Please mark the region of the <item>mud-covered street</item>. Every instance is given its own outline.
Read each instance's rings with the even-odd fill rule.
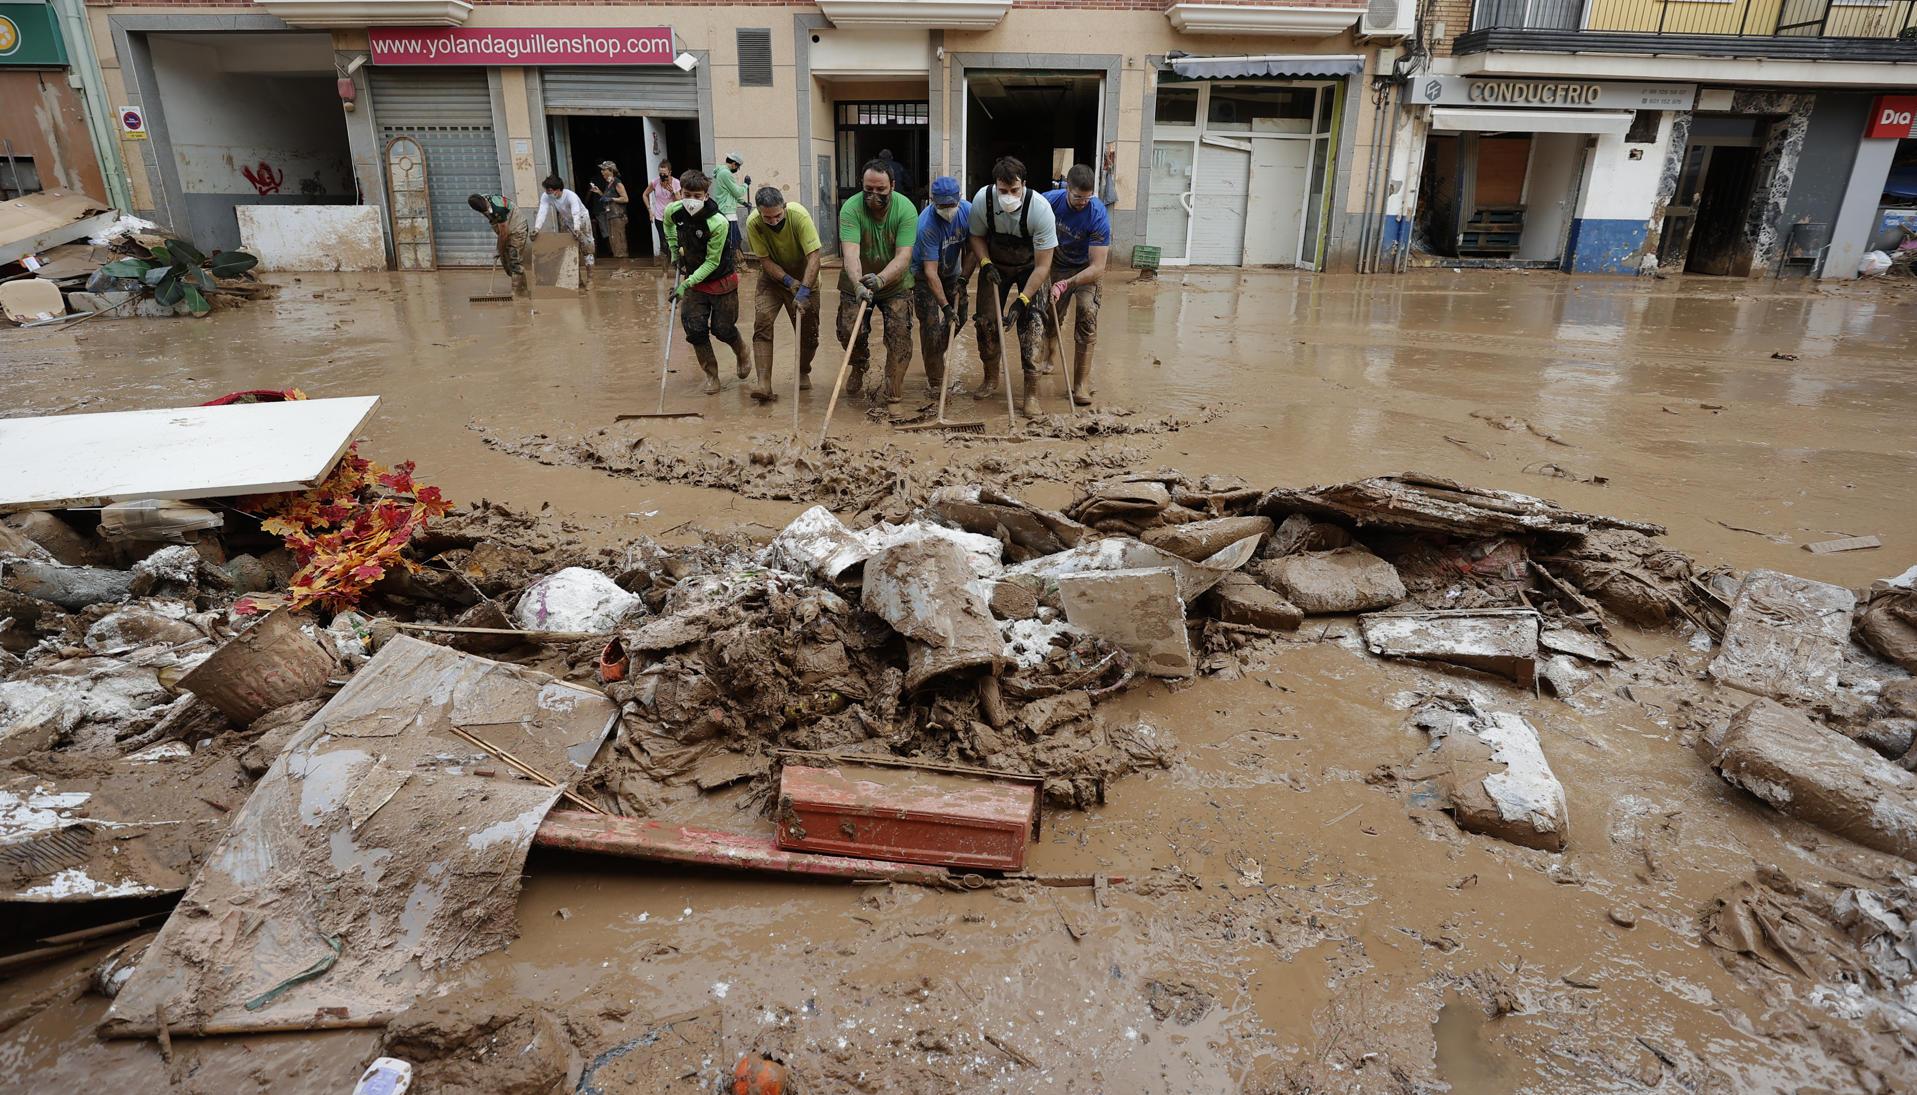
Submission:
[[[1142,741],[1094,800],[1061,805],[1051,785],[1026,871],[1059,882],[967,890],[785,878],[532,850],[516,905],[517,941],[439,973],[398,1028],[216,1037],[100,1038],[110,999],[84,990],[107,945],[0,975],[0,1074],[23,1089],[345,1092],[375,1055],[412,1056],[419,1090],[548,1091],[554,1070],[576,1091],[713,1091],[743,1054],[775,1053],[797,1091],[1452,1092],[1884,1092],[1917,1090],[1917,866],[1787,814],[1721,778],[1699,748],[1755,697],[1711,676],[1724,622],[1681,605],[1660,625],[1631,623],[1591,589],[1613,654],[1576,663],[1568,689],[1372,654],[1355,612],[1311,612],[1296,631],[1195,626],[1196,677],[1147,678],[1096,699],[1096,733]],[[986,420],[983,435],[899,431],[866,401],[840,403],[828,447],[814,445],[841,353],[826,326],[811,390],[795,394],[791,331],[781,329],[772,405],[754,404],[721,349],[722,393],[705,397],[685,342],[675,345],[666,405],[704,418],[614,423],[656,402],[666,285],[650,267],[605,265],[581,299],[471,305],[485,274],[271,275],[281,292],[198,320],[115,320],[0,332],[0,413],[13,417],[193,406],[228,392],[296,387],[311,397],[379,395],[359,451],[385,463],[409,460],[456,505],[502,504],[567,554],[762,547],[816,503],[853,528],[910,517],[939,488],[984,483],[1040,508],[1065,509],[1100,480],[1156,474],[1199,495],[1202,477],[1236,477],[1258,493],[1408,473],[1548,499],[1577,513],[1659,525],[1697,587],[1767,569],[1861,592],[1917,563],[1917,381],[1910,328],[1917,296],[1899,287],[1438,270],[1385,279],[1266,272],[1114,273],[1105,284],[1093,406],[1070,414],[1059,374],[1044,377],[1044,416],[1009,433],[1004,404],[955,395],[947,417]],[[1454,760],[1427,751],[1433,703],[1509,713],[1528,723],[1563,792],[1562,852],[1464,830],[1432,791]],[[631,813],[719,830],[765,824],[763,787],[650,780],[635,752],[582,787]],[[1844,728],[1917,722],[1881,699],[1909,674],[1851,643],[1829,701],[1796,705]],[[596,689],[590,669],[549,650],[526,663]],[[916,357],[901,415],[933,413]],[[1805,545],[1871,534],[1881,547],[1818,555]],[[40,908],[10,952],[66,926]],[[1859,928],[1859,892],[1889,917]],[[968,336],[959,379],[979,376]]]

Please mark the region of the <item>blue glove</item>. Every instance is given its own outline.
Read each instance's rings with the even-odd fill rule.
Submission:
[[[782,285],[789,290],[793,289],[796,283],[796,279],[787,273],[782,278]]]
[[[809,300],[813,294],[813,287],[800,285],[793,295],[796,302],[802,304]]]

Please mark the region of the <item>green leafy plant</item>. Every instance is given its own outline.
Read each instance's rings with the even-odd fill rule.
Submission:
[[[194,315],[204,315],[211,310],[206,294],[216,289],[216,279],[234,277],[254,267],[259,261],[254,255],[240,251],[215,252],[210,258],[186,240],[170,239],[149,249],[150,259],[130,258],[117,260],[102,267],[108,276],[140,279],[161,305],[172,307],[184,301]]]

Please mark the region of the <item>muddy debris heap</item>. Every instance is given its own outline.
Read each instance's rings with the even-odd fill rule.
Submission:
[[[284,549],[246,520],[170,543],[101,536],[97,514],[21,512],[0,525],[0,900],[49,904],[185,893],[148,961],[196,966],[203,1011],[134,971],[102,982],[138,995],[141,1015],[120,1017],[117,1033],[166,1035],[148,1002],[214,1029],[246,1029],[252,1012],[295,1017],[273,1030],[386,1023],[407,993],[514,934],[510,901],[540,820],[552,807],[671,822],[676,803],[731,788],[775,816],[781,765],[871,761],[993,773],[1036,783],[1052,808],[1088,808],[1128,773],[1173,765],[1177,744],[1163,727],[1108,717],[1100,701],[1147,678],[1235,677],[1285,643],[1331,639],[1433,669],[1456,685],[1421,697],[1408,716],[1428,750],[1375,776],[1437,802],[1464,829],[1554,854],[1574,841],[1564,793],[1530,722],[1498,707],[1502,689],[1548,689],[1568,702],[1599,680],[1679,682],[1697,693],[1686,711],[1701,760],[1766,807],[1891,855],[1917,859],[1917,567],[1861,593],[1774,572],[1708,568],[1658,542],[1659,526],[1570,511],[1542,499],[1410,473],[1324,487],[1276,488],[1168,469],[1086,483],[1062,510],[1036,507],[995,486],[938,486],[904,522],[849,527],[822,506],[803,511],[767,543],[726,537],[671,549],[643,538],[617,549],[586,550],[558,521],[483,503],[438,522],[405,548],[416,569],[394,568],[350,611],[241,615],[240,599],[284,590],[293,571]],[[220,968],[205,935],[223,903],[257,882],[210,853],[279,839],[285,804],[257,798],[318,796],[336,844],[300,848],[292,870],[321,872],[338,849],[395,846],[491,797],[503,842],[473,870],[500,882],[483,934],[454,934],[431,960],[366,964],[383,896],[318,878],[274,881],[278,893],[312,890],[300,931],[280,925],[254,956],[253,980]],[[1636,660],[1620,645],[1625,627],[1665,630],[1711,656],[1704,680]],[[1767,897],[1757,891],[1721,901],[1706,931],[1720,947],[1769,954],[1755,927]],[[381,984],[381,1006],[355,1011],[326,985]],[[1908,987],[1913,971],[1877,963],[1875,977]],[[564,711],[564,738],[526,733]],[[1838,913],[1894,899],[1846,897]]]

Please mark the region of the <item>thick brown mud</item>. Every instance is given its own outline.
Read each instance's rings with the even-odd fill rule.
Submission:
[[[1049,813],[1028,865],[1039,874],[1122,876],[1124,884],[961,893],[743,878],[535,853],[519,905],[521,940],[458,971],[442,993],[546,1014],[571,1048],[570,1070],[603,1090],[696,1090],[744,1053],[775,1052],[812,1091],[1777,1091],[1917,1088],[1917,1058],[1884,1017],[1832,1004],[1843,988],[1776,971],[1703,941],[1713,899],[1755,879],[1894,884],[1894,862],[1780,816],[1724,784],[1691,750],[1704,654],[1652,632],[1620,635],[1636,662],[1562,702],[1505,684],[1370,658],[1349,622],[1310,621],[1295,638],[1261,640],[1238,654],[1239,673],[1136,687],[1100,706],[1109,723],[1146,722],[1177,745],[1172,766],[1114,780],[1104,806]],[[1298,486],[1413,469],[1670,527],[1667,543],[1700,559],[1856,586],[1905,569],[1917,553],[1910,295],[1710,281],[1573,280],[1553,275],[1432,272],[1391,279],[1174,272],[1144,284],[1118,274],[1101,317],[1098,403],[1179,428],[1074,437],[1058,375],[1043,378],[1044,438],[971,440],[895,432],[858,402],[840,406],[832,431],[845,444],[807,458],[853,511],[881,511],[832,462],[923,487],[969,472],[1051,505],[1106,468],[1163,466]],[[612,425],[613,414],[652,410],[660,368],[662,285],[642,268],[575,301],[469,306],[484,274],[284,277],[281,296],[200,321],[113,321],[0,335],[0,406],[18,414],[187,404],[240,388],[299,386],[314,395],[381,394],[366,450],[405,459],[462,503],[487,498],[539,511],[606,546],[642,533],[685,542],[708,530],[768,537],[812,500],[770,490],[759,450],[792,469],[792,348],[781,341],[777,404],[753,405],[719,351],[726,391],[704,398],[681,340],[667,401],[704,419]],[[0,1034],[0,1072],[25,1085],[342,1092],[379,1047],[378,1032],[174,1042],[170,1063],[151,1042],[100,1042],[92,1032],[106,1001],[69,993]],[[1420,697],[1471,694],[1530,720],[1569,798],[1570,850],[1554,855],[1466,834],[1387,771],[1424,750],[1409,713]],[[698,476],[636,476],[567,457],[568,447],[599,432],[697,464]],[[839,358],[828,337],[799,410],[805,435],[815,436]],[[97,953],[6,982],[9,1005],[61,987]],[[734,794],[676,801],[694,825],[756,818]],[[1008,434],[1003,404],[960,399],[948,413]],[[1812,556],[1802,544],[1872,532],[1883,549]],[[929,403],[914,366],[906,410]]]

